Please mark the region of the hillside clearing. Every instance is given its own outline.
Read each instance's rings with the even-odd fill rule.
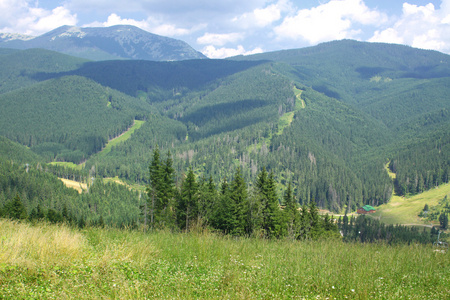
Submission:
[[[67,187],[72,188],[76,190],[81,194],[83,191],[87,190],[87,185],[86,183],[82,183],[75,181],[63,178],[59,178]]]
[[[282,134],[285,128],[290,126],[294,118],[295,112],[296,112],[301,109],[305,108],[305,103],[303,99],[301,98],[302,90],[299,89],[295,87],[293,89],[295,96],[295,109],[292,111],[285,113],[279,118],[278,125],[278,130],[277,134],[280,135]]]
[[[431,207],[436,205],[446,196],[450,197],[450,184],[444,184],[438,187],[413,196],[406,197],[402,197],[395,195],[391,198],[390,202],[377,207],[377,212],[369,216],[379,219],[382,222],[388,224],[411,224],[425,226],[437,225],[437,222],[430,222],[417,216],[423,209],[426,203]]]
[[[115,138],[111,139],[106,145],[101,152],[98,153],[98,155],[103,156],[107,155],[111,150],[112,148],[120,143],[124,142],[129,139],[134,132],[140,128],[145,122],[146,121],[139,120],[135,120],[132,126],[126,131],[120,135]]]
[[[76,170],[82,170],[85,164],[84,163],[80,164],[75,164],[72,162],[51,162],[48,164],[52,165],[59,166],[66,168],[70,168]]]
[[[137,191],[142,192],[144,193],[146,190],[146,185],[132,184],[127,183],[117,177],[117,176],[112,178],[111,177],[102,179],[104,183],[108,183],[111,182],[122,185],[123,185],[129,188],[128,189]]]

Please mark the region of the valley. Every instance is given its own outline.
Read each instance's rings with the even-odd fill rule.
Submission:
[[[1,157],[12,164],[4,167],[24,181],[29,180],[14,167],[23,164],[35,174],[32,181],[46,181],[45,176],[53,176],[85,183],[92,177],[99,184],[96,196],[80,194],[78,199],[65,200],[60,194],[45,202],[24,185],[11,187],[6,181],[1,200],[2,205],[14,197],[14,190],[22,195],[28,214],[39,205],[61,212],[64,206],[70,207],[76,218],[95,223],[101,219],[109,224],[136,224],[142,222],[140,207],[146,202],[131,191],[113,186],[116,180],[129,186],[144,187],[150,184],[149,171],[153,152],[158,149],[163,160],[172,159],[173,182],[179,190],[191,168],[197,182],[203,184],[210,179],[217,191],[226,182],[232,182],[239,171],[251,197],[255,197],[258,177],[264,168],[274,175],[277,203],[282,206],[289,184],[297,207],[314,203],[320,208],[335,213],[350,213],[367,204],[380,208],[379,217],[388,223],[416,224],[415,211],[421,205],[420,195],[431,204],[444,194],[429,195],[438,185],[440,191],[449,182],[450,166],[450,103],[448,99],[450,71],[449,55],[402,46],[342,40],[320,44],[314,47],[235,57],[223,60],[197,59],[170,61],[128,60],[106,60],[90,61],[43,49],[0,49],[0,134],[3,138]],[[394,184],[384,168],[389,161],[388,168],[396,173]],[[117,193],[116,203],[101,194]],[[399,203],[396,207],[412,212],[394,213],[393,203]],[[90,28],[85,34],[104,34]],[[70,28],[60,28],[53,33],[64,32]]]
[[[317,46],[210,60],[182,41],[154,35],[130,25],[96,28],[61,27],[40,36],[18,41],[9,36],[0,39],[0,250],[0,299],[145,299],[149,298],[188,299],[410,299],[445,299],[450,285],[450,256],[446,244],[435,245],[436,240],[449,242],[448,219],[450,212],[450,55],[400,45],[342,40],[323,43]],[[374,214],[360,215],[356,212],[363,207]]]

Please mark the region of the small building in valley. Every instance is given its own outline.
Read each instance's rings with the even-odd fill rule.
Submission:
[[[368,205],[364,205],[363,207],[357,209],[357,213],[360,214],[364,214],[375,213],[376,211],[372,206]]]

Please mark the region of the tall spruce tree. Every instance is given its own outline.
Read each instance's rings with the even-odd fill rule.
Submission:
[[[234,175],[233,180],[231,184],[230,193],[232,220],[232,226],[231,233],[237,235],[243,235],[248,227],[246,223],[246,212],[248,197],[246,184],[241,171],[240,167],[238,167]]]
[[[298,238],[299,233],[300,219],[300,215],[297,209],[297,206],[293,198],[291,184],[289,181],[286,191],[284,195],[284,213],[287,232],[289,236],[295,239]]]
[[[272,171],[269,175],[264,167],[258,176],[256,184],[259,192],[262,206],[262,228],[265,232],[265,235],[269,237],[274,236],[279,236],[283,233],[282,226],[282,221],[277,194],[276,193],[276,185],[273,172]]]
[[[164,163],[163,162],[161,167],[162,171],[162,181],[160,186],[161,190],[158,194],[160,195],[160,199],[157,203],[161,206],[157,208],[159,222],[161,227],[173,227],[175,224],[176,215],[175,212],[175,197],[176,193],[175,180],[175,171],[173,167],[173,161],[172,156],[170,151],[168,151],[166,159]]]
[[[317,205],[316,204],[315,199],[313,198],[310,203],[309,207],[310,221],[311,227],[310,234],[311,238],[315,239],[319,237],[321,234],[323,230],[323,225],[320,219]]]
[[[233,228],[233,213],[232,208],[233,206],[231,201],[229,185],[225,176],[222,181],[220,189],[220,193],[218,196],[218,200],[214,202],[214,207],[212,215],[211,223],[214,228],[218,229],[227,234],[232,232]]]
[[[181,190],[178,201],[178,222],[181,229],[189,230],[189,226],[192,225],[192,221],[196,220],[198,216],[198,187],[192,167],[189,167],[188,173],[186,177],[183,181],[181,185]]]
[[[307,205],[303,204],[301,208],[300,214],[300,218],[299,235],[298,237],[302,239],[307,239],[311,237],[311,216]]]
[[[214,207],[214,203],[217,198],[217,193],[215,185],[211,176],[207,179],[204,177],[200,180],[199,185],[199,216],[204,222],[209,223],[212,218]]]
[[[157,146],[153,152],[153,157],[151,162],[149,166],[149,185],[147,186],[148,202],[148,209],[150,213],[150,227],[154,227],[155,217],[162,205],[161,199],[162,195],[161,191],[163,186],[163,171],[160,156],[159,148]]]

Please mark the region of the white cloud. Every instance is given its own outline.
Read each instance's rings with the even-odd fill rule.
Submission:
[[[215,59],[223,58],[240,55],[247,55],[259,53],[261,53],[264,51],[260,48],[256,48],[250,51],[246,51],[242,45],[238,45],[237,48],[216,48],[212,45],[209,45],[204,48],[201,52],[205,55],[210,58],[217,58]]]
[[[31,35],[38,35],[49,31],[63,25],[76,25],[77,21],[77,15],[70,12],[70,10],[63,6],[59,6],[51,10],[49,10],[37,7],[35,1],[27,0],[2,0],[0,3],[0,10],[2,13],[0,20],[1,32],[8,32],[21,33]]]
[[[239,27],[243,28],[258,27],[265,27],[270,25],[276,21],[280,20],[282,16],[282,13],[288,11],[291,7],[290,3],[286,0],[280,0],[276,3],[263,8],[256,8],[248,14],[248,12],[241,15],[232,19],[232,22],[236,23]]]
[[[441,9],[436,9],[432,3],[423,6],[413,5],[408,3],[404,3],[401,17],[390,27],[383,30],[376,31],[369,41],[374,42],[383,42],[405,44],[418,48],[429,49],[450,53],[450,1],[446,0],[442,2]]]
[[[139,21],[132,19],[123,19],[119,16],[117,14],[113,13],[114,14],[109,15],[106,22],[95,22],[88,24],[87,24],[83,26],[90,27],[108,27],[116,25],[131,25],[145,29],[149,27],[149,23],[147,21],[143,20]]]
[[[273,29],[279,39],[304,40],[312,44],[325,41],[347,38],[355,38],[362,32],[361,29],[354,28],[354,24],[377,26],[387,21],[387,16],[379,11],[368,8],[362,0],[332,0],[327,3],[308,9],[299,10],[295,16],[287,16],[280,25]]]
[[[222,46],[226,44],[231,42],[232,43],[243,39],[243,34],[237,33],[219,34],[205,33],[205,34],[197,39],[197,43],[200,44],[211,44],[215,46]]]

